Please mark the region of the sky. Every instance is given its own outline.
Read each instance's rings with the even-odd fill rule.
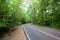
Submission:
[[[24,6],[20,6],[20,8],[21,8],[25,11],[23,12],[27,12],[27,10],[31,3],[32,5],[33,1],[36,2],[36,0],[24,0],[22,4]]]
[[[27,11],[27,9],[32,2],[32,0],[24,0],[23,4],[22,2],[24,11]]]

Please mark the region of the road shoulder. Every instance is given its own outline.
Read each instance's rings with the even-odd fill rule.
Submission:
[[[7,33],[6,36],[1,40],[26,40],[26,37],[23,30],[21,25],[19,26],[18,26],[16,30],[12,32],[10,36],[9,37]]]

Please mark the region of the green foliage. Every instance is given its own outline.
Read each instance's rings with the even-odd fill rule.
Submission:
[[[24,5],[25,6],[22,2],[24,1],[22,0],[0,0],[0,30],[1,28],[0,32],[3,28],[3,30],[9,30],[9,29],[14,27],[19,24],[31,23],[32,22],[34,24],[42,25],[51,26],[53,28],[59,28],[60,30],[60,6],[59,2],[60,2],[59,0],[29,0],[33,2],[29,5],[29,6],[26,12],[24,9]]]
[[[28,12],[31,13],[31,19],[33,24],[34,23],[34,24],[38,24],[38,25],[46,25],[46,26],[52,26],[52,29],[54,27],[54,28],[59,28],[60,29],[60,12],[59,11],[60,11],[60,1],[59,0],[36,0],[36,1],[33,1],[32,5],[30,5],[30,7],[28,8]],[[30,9],[30,10],[29,10]],[[59,23],[58,23],[59,22]]]
[[[9,28],[14,28],[16,25],[21,24],[20,21],[21,23],[20,19],[22,18],[19,18],[16,16],[18,13],[18,9],[20,9],[19,11],[21,11],[21,9],[18,7],[21,5],[22,1],[20,0],[0,0],[0,33],[6,31],[11,29]],[[22,17],[20,15],[17,16]],[[20,12],[19,14],[21,14]]]
[[[60,22],[55,22],[51,24],[52,29],[53,28],[60,29]]]

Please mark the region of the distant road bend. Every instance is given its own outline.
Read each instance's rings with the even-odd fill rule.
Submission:
[[[24,26],[23,24],[23,28],[27,37],[28,40],[60,40],[60,32],[52,30],[52,29],[42,27],[38,27],[34,25],[29,24],[25,24]]]

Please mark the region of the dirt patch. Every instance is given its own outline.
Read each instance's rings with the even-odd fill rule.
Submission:
[[[9,37],[7,33],[4,38],[0,39],[1,40],[26,40],[26,37],[22,28],[22,26],[18,26],[15,31],[12,32],[10,36]]]

